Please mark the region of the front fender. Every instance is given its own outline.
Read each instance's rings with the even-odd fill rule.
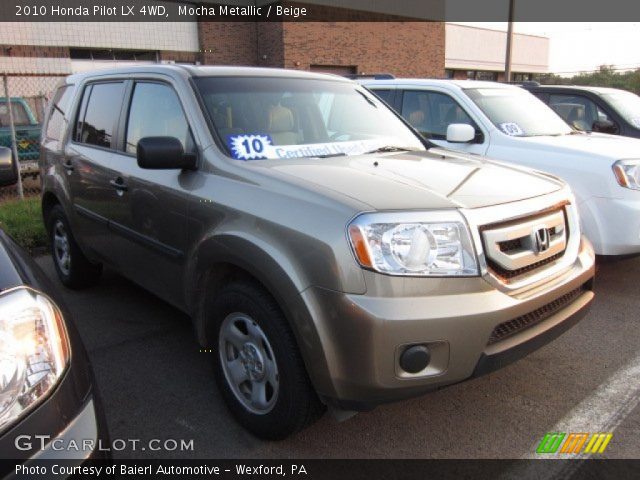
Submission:
[[[239,268],[255,278],[274,298],[283,312],[295,336],[304,362],[313,385],[321,395],[333,391],[325,355],[314,318],[300,293],[308,287],[308,280],[300,268],[294,265],[284,256],[279,256],[275,248],[271,245],[255,243],[255,240],[232,234],[221,234],[202,241],[187,266],[188,289],[186,293],[189,309],[192,313],[198,338],[202,346],[207,345],[210,337],[204,305],[210,276],[215,274],[215,267],[223,268],[229,265]]]

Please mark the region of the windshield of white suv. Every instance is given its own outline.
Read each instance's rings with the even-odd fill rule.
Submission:
[[[606,101],[624,118],[635,127],[640,129],[640,97],[633,93],[625,91],[618,91],[620,92],[608,93],[602,93],[601,97]]]
[[[574,131],[553,110],[527,91],[517,88],[497,88],[475,88],[465,89],[465,93],[472,99],[496,127],[506,134],[512,136],[552,136],[568,134]]]
[[[208,77],[194,79],[217,133],[233,158],[241,160],[278,159],[356,155],[374,151],[425,150],[423,143],[400,119],[372,94],[353,83],[328,80],[300,79],[273,77]]]

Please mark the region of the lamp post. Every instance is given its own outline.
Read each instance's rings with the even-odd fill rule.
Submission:
[[[515,0],[509,0],[509,12],[506,48],[505,65],[505,81],[510,83],[511,79],[511,71],[512,55],[513,33],[513,24],[514,6]]]

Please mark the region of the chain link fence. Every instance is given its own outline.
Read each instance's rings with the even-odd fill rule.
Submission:
[[[40,151],[39,147],[43,121],[48,102],[63,76],[51,75],[31,75],[1,74],[3,79],[0,85],[0,145],[12,149],[14,159],[17,155],[21,175],[19,183],[15,186],[0,188],[0,202],[40,194],[40,183],[38,165]]]

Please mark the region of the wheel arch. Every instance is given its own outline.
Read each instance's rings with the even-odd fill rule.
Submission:
[[[50,191],[46,191],[42,193],[41,206],[43,220],[46,227],[47,223],[48,217],[52,209],[57,205],[62,205],[56,194]]]
[[[186,296],[188,308],[192,315],[198,340],[202,346],[212,347],[209,343],[211,336],[208,308],[210,301],[218,290],[230,281],[245,280],[256,282],[272,296],[284,315],[292,331],[309,376],[315,388],[320,392],[332,389],[327,383],[329,372],[321,342],[312,316],[300,293],[305,287],[300,282],[300,276],[290,275],[273,256],[250,240],[232,235],[220,235],[209,239],[201,244],[187,269]]]

